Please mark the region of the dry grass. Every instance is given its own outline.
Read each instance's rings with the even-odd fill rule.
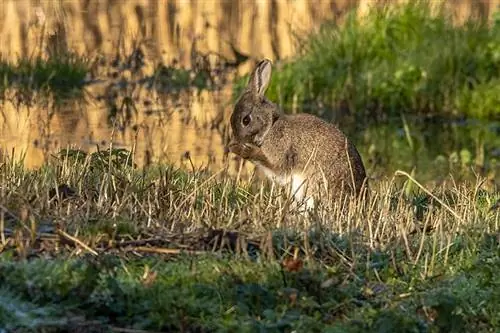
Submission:
[[[422,245],[428,237],[434,238],[438,247],[432,250],[445,256],[451,243],[451,236],[465,234],[473,230],[491,233],[498,232],[498,211],[492,208],[498,198],[498,191],[484,189],[480,180],[475,184],[455,184],[452,179],[436,188],[428,189],[404,172],[399,172],[391,179],[371,183],[369,199],[363,202],[352,200],[341,203],[323,199],[319,208],[303,215],[297,212],[283,189],[256,180],[238,181],[228,176],[226,170],[212,173],[202,170],[187,171],[167,166],[153,166],[143,170],[134,168],[131,154],[123,150],[108,150],[87,155],[82,152],[69,150],[62,152],[39,170],[25,171],[19,162],[4,160],[0,165],[2,184],[0,189],[4,224],[3,238],[7,229],[12,236],[17,228],[31,230],[43,224],[80,237],[85,244],[95,244],[119,235],[132,238],[143,233],[187,233],[211,229],[234,230],[255,238],[261,237],[269,231],[304,232],[308,230],[320,230],[330,234],[349,235],[371,250],[378,250],[393,246],[404,248],[409,260],[415,262],[422,259]],[[422,228],[433,231],[431,237],[422,232]]]

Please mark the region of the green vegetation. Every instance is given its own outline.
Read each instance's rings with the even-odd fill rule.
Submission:
[[[493,22],[484,22],[472,19],[459,26],[453,24],[449,14],[443,7],[432,10],[426,1],[416,1],[401,5],[393,5],[373,10],[361,19],[356,12],[349,13],[341,24],[330,22],[323,25],[320,30],[300,41],[299,53],[296,58],[276,63],[267,96],[284,108],[285,112],[310,112],[337,123],[354,142],[360,151],[372,177],[384,176],[398,169],[412,170],[420,180],[440,182],[451,173],[460,179],[475,177],[470,168],[490,179],[498,176],[500,168],[499,160],[500,128],[496,119],[500,119],[500,11]],[[238,96],[247,81],[247,75],[236,82],[234,96]]]
[[[349,201],[347,210],[325,201],[319,209],[307,215],[295,214],[288,204],[286,193],[257,184],[237,183],[226,175],[198,170],[186,171],[158,165],[141,170],[134,167],[130,152],[112,149],[89,154],[72,150],[63,151],[38,170],[27,171],[20,164],[7,159],[0,160],[0,218],[1,223],[0,266],[0,329],[22,332],[34,331],[55,332],[72,330],[115,332],[130,330],[192,332],[414,332],[494,332],[500,329],[498,306],[500,299],[500,229],[499,192],[483,183],[445,183],[428,191],[405,177],[373,183],[368,206]]]
[[[354,114],[358,120],[404,114],[470,117],[487,119],[500,118],[500,21],[500,14],[489,26],[487,22],[472,19],[460,26],[453,25],[449,13],[443,8],[433,14],[426,1],[412,1],[408,4],[391,6],[371,11],[364,19],[358,19],[355,12],[350,13],[342,24],[331,22],[324,24],[320,30],[300,42],[301,53],[294,59],[277,66],[268,93],[269,98],[279,103],[288,110],[297,108],[323,115],[333,109]],[[235,91],[238,95],[246,81],[246,77],[239,81]]]
[[[11,87],[17,88],[20,92],[41,91],[54,93],[55,96],[66,96],[76,91],[80,91],[84,84],[84,80],[87,74],[90,70],[90,63],[88,59],[72,53],[68,52],[52,56],[46,59],[38,56],[33,58],[25,59],[21,59],[15,64],[0,59],[0,93]]]
[[[190,88],[209,89],[215,85],[212,72],[205,66],[199,66],[193,69],[185,69],[174,66],[159,65],[151,77],[143,77],[140,71],[145,64],[139,50],[135,50],[128,56],[115,59],[98,59],[98,61],[67,51],[52,54],[46,58],[39,56],[26,59],[20,59],[16,64],[0,59],[0,93],[2,94],[9,88],[14,88],[26,98],[34,92],[51,93],[55,98],[70,98],[77,97],[82,91],[86,83],[86,79],[95,78],[94,76],[105,77],[112,93],[118,88],[123,93],[123,88],[127,86],[127,82],[135,80],[150,87],[154,87],[157,91],[171,95]],[[116,84],[117,79],[124,80],[124,85]],[[125,75],[125,71],[132,72],[133,76]]]
[[[307,266],[297,273],[287,272],[283,275],[279,265],[231,259],[216,259],[212,257],[182,258],[171,262],[153,258],[135,260],[112,257],[95,260],[78,259],[54,260],[34,259],[28,262],[1,261],[0,279],[5,288],[0,291],[2,299],[1,319],[7,329],[23,327],[34,329],[48,328],[71,329],[78,325],[87,329],[91,324],[112,331],[115,326],[146,330],[188,332],[290,332],[294,330],[304,332],[461,332],[465,331],[490,332],[499,327],[498,304],[500,297],[498,245],[491,243],[483,249],[484,253],[469,256],[464,267],[457,266],[445,276],[436,277],[437,281],[423,281],[413,273],[406,276],[382,272],[381,281],[377,281],[373,273],[364,274],[359,268],[351,272],[342,264],[329,265],[327,269]],[[389,270],[387,263],[371,262],[381,271]],[[148,267],[155,277],[148,283]]]

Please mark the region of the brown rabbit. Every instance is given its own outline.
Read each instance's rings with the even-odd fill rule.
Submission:
[[[271,78],[271,61],[264,59],[258,63],[251,75],[246,88],[236,103],[230,120],[234,138],[228,147],[229,151],[252,162],[270,178],[282,185],[290,185],[296,202],[306,199],[306,207],[311,209],[314,204],[314,198],[306,195],[308,190],[314,197],[322,188],[330,192],[334,198],[340,198],[342,194],[359,194],[366,181],[365,169],[361,158],[356,148],[337,127],[311,114],[284,115],[277,106],[268,100],[264,95]]]

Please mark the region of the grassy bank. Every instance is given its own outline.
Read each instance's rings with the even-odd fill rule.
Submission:
[[[300,54],[277,67],[267,95],[289,110],[297,108],[310,112],[322,114],[334,109],[355,114],[359,120],[374,117],[385,117],[402,113],[409,114],[469,117],[489,119],[500,118],[500,63],[500,15],[491,23],[472,20],[460,26],[453,25],[448,13],[443,10],[433,13],[425,2],[410,2],[406,5],[392,5],[386,8],[372,11],[363,19],[358,19],[353,12],[342,25],[332,22],[324,24],[320,30],[300,41]],[[237,92],[246,81],[245,77],[237,83]]]
[[[197,170],[189,172],[159,165],[143,170],[134,169],[131,157],[126,151],[106,151],[88,155],[69,150],[55,157],[39,170],[27,171],[17,164],[5,159],[0,164],[0,207],[2,215],[0,269],[0,327],[10,331],[60,331],[71,330],[123,332],[127,329],[152,331],[207,332],[368,332],[441,332],[494,332],[500,328],[497,305],[500,300],[498,280],[500,257],[498,190],[485,188],[481,182],[456,184],[452,181],[426,191],[402,177],[373,184],[369,205],[363,207],[351,201],[347,211],[326,202],[313,214],[302,216],[290,211],[286,195],[275,189],[242,182],[237,183],[223,172],[212,174]]]

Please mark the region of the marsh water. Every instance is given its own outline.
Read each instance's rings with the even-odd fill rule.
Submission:
[[[342,16],[350,7],[366,5],[366,1],[324,1],[316,6],[307,1],[257,2],[248,7],[244,1],[226,2],[169,2],[168,6],[158,2],[131,1],[121,5],[111,1],[70,2],[4,1],[1,14],[3,57],[26,57],[34,51],[49,52],[55,48],[72,49],[98,60],[91,77],[82,87],[78,94],[61,99],[36,93],[32,96],[19,96],[18,92],[8,91],[2,100],[0,120],[0,145],[2,153],[22,160],[27,168],[37,168],[63,147],[92,151],[112,147],[134,150],[136,164],[141,166],[156,162],[171,163],[188,168],[206,167],[214,171],[227,167],[236,172],[241,162],[223,152],[230,134],[228,122],[233,103],[231,78],[219,83],[210,89],[187,87],[179,89],[151,83],[159,63],[175,63],[186,68],[200,66],[200,59],[214,64],[213,56],[201,58],[197,55],[217,53],[237,63],[238,51],[255,60],[263,56],[280,59],[294,54],[293,36],[298,27],[310,31],[326,19]],[[491,179],[498,177],[500,165],[500,123],[430,118],[409,118],[402,109],[401,116],[381,121],[359,121],[331,110],[325,117],[337,124],[354,141],[362,156],[370,177],[391,177],[396,170],[414,171],[420,179],[439,181],[449,177],[450,173],[457,177],[474,171]],[[479,7],[474,1],[459,1],[452,4],[461,17],[478,13],[487,17],[498,2],[493,1]],[[241,61],[230,78],[248,71],[253,61]],[[141,53],[140,68],[127,67],[138,49]],[[249,174],[254,168],[245,163],[242,174]],[[54,32],[45,39],[48,30]]]

